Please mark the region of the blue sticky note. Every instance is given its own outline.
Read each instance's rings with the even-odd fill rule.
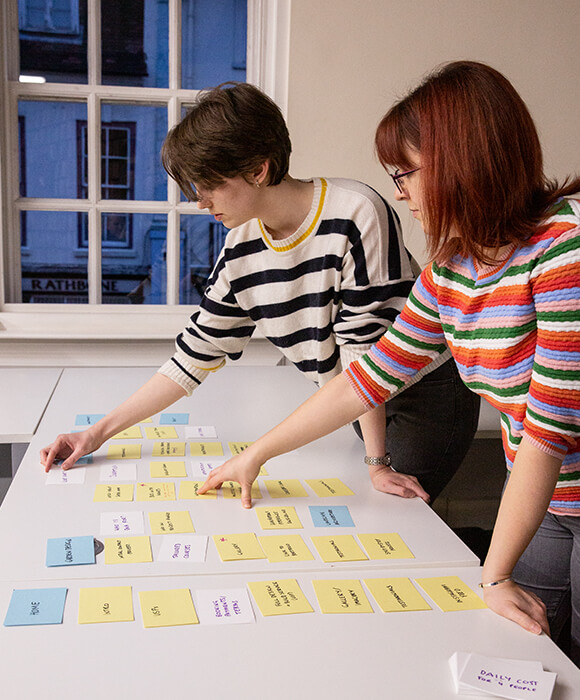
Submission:
[[[160,425],[187,425],[189,422],[189,413],[164,413],[160,415]]]
[[[93,425],[105,416],[105,414],[77,414],[75,421],[75,426],[88,426]]]
[[[347,506],[309,506],[310,511],[313,523],[315,527],[354,527],[354,523],[352,519]]]
[[[46,566],[50,567],[55,566],[63,566],[89,564],[95,564],[95,557],[94,538],[91,536],[78,536],[76,537],[54,538],[47,540],[47,547]]]
[[[4,622],[4,626],[41,625],[46,624],[62,624],[67,588],[50,588],[44,589],[13,590],[12,596]]]
[[[91,464],[93,463],[93,454],[91,453],[77,459],[75,463],[76,465]],[[64,459],[54,459],[54,466],[60,466],[64,461]]]

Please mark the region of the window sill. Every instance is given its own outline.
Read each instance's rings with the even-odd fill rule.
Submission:
[[[183,306],[167,307],[131,307],[129,312],[126,307],[79,307],[69,310],[51,305],[24,309],[22,305],[7,305],[0,314],[0,365],[7,367],[31,366],[40,367],[94,366],[160,366],[173,354],[175,337],[183,328],[188,318],[196,308]],[[276,365],[282,361],[282,354],[260,334],[256,332],[238,363],[245,365]]]
[[[180,306],[172,307],[102,306],[76,305],[74,309],[64,309],[59,305],[44,304],[31,307],[23,305],[6,305],[4,311],[0,312],[0,340],[38,339],[49,340],[156,340],[173,339],[181,330],[196,307]]]

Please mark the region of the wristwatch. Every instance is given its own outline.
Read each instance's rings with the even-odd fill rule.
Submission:
[[[372,457],[364,456],[364,464],[371,466],[387,466],[392,468],[391,457],[389,453],[382,457]]]

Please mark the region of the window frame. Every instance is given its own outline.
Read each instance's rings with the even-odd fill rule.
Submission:
[[[179,305],[180,215],[199,213],[195,204],[182,201],[178,186],[168,178],[167,201],[124,201],[101,198],[101,103],[112,103],[167,107],[168,129],[180,120],[183,106],[190,105],[196,91],[179,89],[181,42],[170,42],[169,55],[170,72],[168,88],[140,88],[100,84],[100,2],[91,1],[87,27],[88,33],[89,72],[87,84],[52,83],[36,84],[18,82],[19,63],[18,0],[0,3],[0,42],[0,94],[3,98],[0,118],[0,341],[30,338],[40,339],[95,338],[102,340],[124,338],[172,338],[194,307]],[[18,179],[18,103],[19,99],[86,101],[87,108],[90,185],[87,199],[20,198]],[[80,305],[7,303],[5,298],[19,298],[21,291],[21,274],[20,219],[26,211],[85,211],[90,220],[88,259],[89,303]],[[102,304],[101,229],[103,212],[162,214],[167,215],[167,301],[165,305],[121,306]],[[287,101],[290,0],[248,0],[247,80],[265,90],[287,114]],[[169,0],[169,23],[175,32],[180,25],[181,0]],[[127,323],[129,313],[133,319]]]

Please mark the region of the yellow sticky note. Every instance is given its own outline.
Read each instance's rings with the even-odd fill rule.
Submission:
[[[138,592],[144,628],[197,624],[199,623],[189,589],[173,589],[175,590],[145,591]]]
[[[130,586],[120,586],[118,587],[83,588],[79,589],[79,606],[78,623],[83,624],[90,623],[113,622],[133,621],[134,617],[132,597],[132,590]]]
[[[117,484],[113,485],[105,484],[98,484],[95,488],[95,490],[93,502],[125,501],[133,501],[133,496],[134,488],[133,484]]]
[[[191,456],[201,456],[205,457],[210,456],[223,456],[223,445],[219,442],[192,442],[190,444]]]
[[[288,579],[284,580],[251,582],[247,584],[263,616],[267,616],[315,612],[302,592],[296,579]]]
[[[373,609],[363,589],[361,582],[355,579],[351,580],[315,580],[312,582],[320,607],[322,613],[330,614],[339,613],[374,613]]]
[[[398,534],[394,533],[383,533],[381,534],[359,534],[358,536],[370,559],[399,559],[414,558],[413,554]]]
[[[323,561],[328,562],[351,561],[358,561],[367,560],[367,557],[360,548],[352,535],[342,535],[326,536],[314,536],[311,538]]]
[[[185,442],[174,442],[163,441],[154,443],[152,451],[152,456],[185,456]]]
[[[145,423],[152,423],[152,418],[150,417],[145,419],[139,422],[140,424]]]
[[[150,474],[152,478],[182,478],[187,476],[186,466],[184,461],[152,461],[150,464]]]
[[[138,563],[151,562],[152,558],[150,542],[149,536],[135,536],[131,537],[111,538],[104,538],[105,552],[105,564]]]
[[[483,600],[457,576],[446,576],[444,577],[422,578],[415,580],[421,587],[438,606],[444,612],[463,610],[482,609],[487,607]]]
[[[111,439],[141,439],[142,437],[141,429],[137,426],[133,426],[111,437]]]
[[[237,442],[228,442],[228,446],[232,455],[238,455],[246,449],[252,444],[252,441],[246,442],[239,441]]]
[[[204,482],[200,480],[198,481],[181,481],[179,487],[179,499],[183,500],[200,499],[217,499],[217,491],[213,489],[202,495],[198,494],[198,490]]]
[[[313,560],[314,557],[300,535],[294,534],[281,535],[258,536],[259,542],[269,562],[274,563],[296,561]]]
[[[222,561],[248,560],[261,559],[266,558],[254,533],[244,533],[240,534],[220,535],[214,535],[213,539],[219,554]]]
[[[135,444],[119,445],[115,444],[108,447],[107,458],[116,460],[123,459],[141,459],[141,444]]]
[[[355,493],[338,478],[329,478],[327,479],[318,479],[306,480],[306,483],[313,489],[317,496],[321,497],[340,496],[351,496]]]
[[[309,496],[306,491],[298,479],[287,479],[285,480],[265,480],[264,483],[269,493],[272,498],[305,497]]]
[[[174,511],[172,512],[150,512],[149,517],[152,534],[166,534],[189,533],[195,532],[189,511]]]
[[[364,582],[377,603],[383,612],[418,611],[431,610],[430,606],[424,599],[417,590],[410,579],[405,577],[392,578],[365,579]]]
[[[147,438],[152,440],[157,439],[171,439],[178,438],[178,434],[174,426],[146,426],[145,429]]]
[[[136,497],[136,501],[163,500],[175,500],[175,485],[171,482],[161,482],[159,483],[141,483],[137,484]]]
[[[221,488],[224,497],[237,499],[241,498],[241,486],[236,482],[228,481],[223,483]],[[261,499],[262,495],[258,483],[254,482],[251,489],[251,495],[252,499]]]
[[[303,527],[294,507],[259,507],[254,509],[258,517],[262,529],[300,529]]]

